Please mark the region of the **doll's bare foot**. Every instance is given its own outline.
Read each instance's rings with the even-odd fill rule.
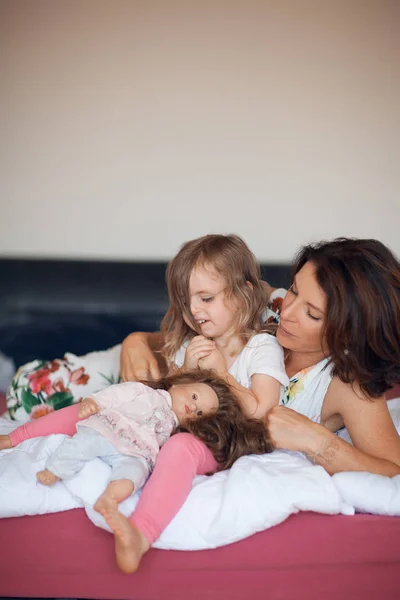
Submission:
[[[117,564],[121,571],[128,574],[135,572],[138,568],[143,555],[149,550],[150,544],[141,531],[132,524],[118,509],[115,504],[115,509],[109,508],[102,513],[104,517],[114,534],[115,538],[115,551]]]
[[[9,435],[5,435],[3,434],[1,435],[0,436],[0,450],[8,449],[12,448],[11,440],[10,439]]]
[[[103,510],[111,509],[112,510],[118,509],[118,504],[130,496],[134,490],[134,485],[132,481],[127,479],[116,480],[109,483],[105,491],[98,499],[94,505],[94,510],[95,510],[103,515]]]
[[[45,469],[37,473],[37,478],[41,484],[49,486],[55,484],[56,482],[60,480],[60,478],[55,475],[47,469]]]

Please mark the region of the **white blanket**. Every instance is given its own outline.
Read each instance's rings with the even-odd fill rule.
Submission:
[[[355,511],[386,515],[400,515],[400,475],[390,478],[364,473],[340,473],[330,477],[323,468],[311,464],[303,454],[276,450],[271,455],[242,457],[230,470],[210,477],[200,476],[195,479],[191,493],[180,511],[155,544],[157,548],[188,550],[206,549],[225,545],[282,522],[290,515],[301,510],[330,514],[354,514]],[[103,519],[92,507],[96,499],[105,488],[110,468],[99,459],[87,463],[83,470],[71,480],[58,483],[50,488],[36,483],[36,472],[44,467],[46,458],[64,439],[64,435],[53,435],[46,438],[27,440],[15,449],[0,452],[0,517],[8,517],[48,513],[84,507],[90,519],[98,526],[109,529]],[[136,506],[139,494],[134,494],[119,507],[128,516]],[[388,403],[395,422],[400,429],[400,399]],[[9,421],[0,418],[0,432],[7,433],[15,426]]]

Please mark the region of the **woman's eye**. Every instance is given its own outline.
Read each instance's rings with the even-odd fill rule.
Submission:
[[[203,411],[202,410],[198,410],[200,411],[197,411],[196,415],[199,417],[203,415]]]
[[[202,298],[202,301],[205,302],[210,302],[215,298],[213,297],[205,297],[207,298]]]
[[[294,288],[294,284],[293,284],[289,287],[288,291],[294,294],[295,295],[297,295],[297,291]]]
[[[193,393],[192,396],[192,400],[197,401],[197,394]]]
[[[321,319],[318,317],[314,316],[308,311],[307,310],[307,314],[312,320],[316,321],[320,321]]]

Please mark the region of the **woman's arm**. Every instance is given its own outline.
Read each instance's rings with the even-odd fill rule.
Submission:
[[[156,380],[160,378],[162,373],[166,373],[167,368],[166,363],[161,354],[161,350],[164,344],[163,335],[159,332],[152,333],[140,332],[136,332],[129,335],[122,343],[120,363],[120,373],[122,381]]]
[[[323,422],[327,422],[332,417],[339,416],[346,427],[354,445],[349,444],[322,425],[316,423],[292,410],[281,407],[274,408],[268,415],[268,426],[273,441],[277,447],[305,452],[316,464],[320,464],[331,474],[344,471],[364,471],[389,476],[400,474],[400,439],[390,415],[385,398],[371,399],[365,397],[358,387],[343,383],[338,378],[334,378],[329,388],[323,407]]]

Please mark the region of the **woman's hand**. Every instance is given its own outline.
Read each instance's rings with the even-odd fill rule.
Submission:
[[[120,362],[120,375],[123,382],[129,381],[152,380],[158,380],[161,376],[159,365],[156,358],[149,345],[147,338],[149,334],[137,333],[132,333],[122,343]]]
[[[210,354],[215,348],[215,342],[206,338],[203,336],[195,336],[191,341],[186,351],[185,355],[185,359],[183,367],[184,370],[187,371],[193,370],[199,368],[200,366],[199,361],[210,355]],[[213,368],[211,367],[200,367],[202,368]]]
[[[280,406],[275,406],[267,414],[266,421],[268,430],[273,444],[277,448],[295,451],[301,451],[310,456],[317,454],[323,445],[326,438],[326,433],[331,434],[320,425],[291,409]]]
[[[208,355],[203,358],[199,359],[199,367],[202,369],[211,369],[217,372],[219,376],[224,376],[227,372],[227,367],[225,359],[218,348],[215,347]]]
[[[78,416],[79,419],[85,419],[99,412],[100,408],[93,398],[87,397],[89,398],[85,398],[80,402]]]

